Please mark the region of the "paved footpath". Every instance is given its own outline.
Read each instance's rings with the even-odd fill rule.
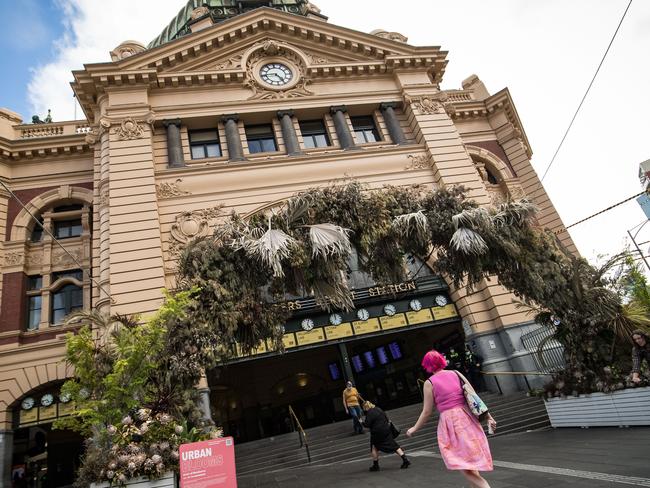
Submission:
[[[650,487],[650,427],[625,429],[609,428],[585,429],[552,429],[493,438],[490,442],[496,470],[485,475],[492,488],[533,488],[550,487],[603,488]],[[362,453],[343,463],[324,465],[310,465],[289,470],[246,476],[239,479],[238,488],[322,488],[326,487],[345,488],[395,488],[416,487],[457,488],[469,486],[460,473],[446,471],[436,447],[408,452],[409,438],[402,442],[413,463],[408,470],[399,470],[400,461],[395,455],[382,457],[380,463],[382,470],[376,474],[366,471],[371,463]]]

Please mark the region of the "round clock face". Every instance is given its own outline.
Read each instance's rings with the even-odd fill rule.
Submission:
[[[357,316],[359,320],[364,321],[368,320],[369,316],[370,316],[369,312],[365,309],[361,309],[357,311]]]
[[[443,306],[447,305],[448,302],[446,297],[442,295],[437,295],[435,298],[436,305]]]
[[[422,305],[420,301],[416,299],[414,299],[410,301],[409,306],[413,311],[419,311],[422,309]]]
[[[282,86],[287,84],[293,79],[293,74],[290,68],[281,63],[270,63],[263,66],[260,71],[260,76],[263,81],[272,86]]]
[[[52,405],[54,399],[52,394],[46,394],[41,397],[41,405],[45,407]]]
[[[312,330],[314,327],[314,323],[312,319],[306,318],[308,319],[303,319],[301,323],[301,328],[302,326],[303,330],[308,331]]]
[[[329,320],[332,325],[340,325],[342,322],[342,317],[341,315],[337,313],[334,313],[330,315]]]
[[[395,315],[396,311],[396,307],[395,306],[391,304],[388,304],[384,306],[384,313],[389,316],[391,316]]]
[[[29,410],[34,407],[35,402],[34,398],[30,397],[27,397],[22,401],[21,406],[24,410]]]

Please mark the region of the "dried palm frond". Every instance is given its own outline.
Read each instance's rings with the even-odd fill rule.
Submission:
[[[318,280],[312,284],[312,293],[322,305],[324,309],[329,311],[336,309],[347,311],[354,310],[354,304],[346,281],[342,280],[333,284],[328,283],[323,280]]]
[[[244,247],[249,256],[259,259],[272,270],[275,277],[284,277],[281,261],[289,257],[292,249],[297,243],[295,239],[282,231],[282,230],[270,228],[258,239],[245,242]]]
[[[426,216],[421,209],[420,211],[401,215],[395,217],[391,224],[394,230],[404,237],[414,234],[424,238],[428,232],[428,221]]]
[[[532,217],[537,211],[537,207],[531,201],[524,199],[514,202],[509,202],[501,204],[493,218],[494,224],[499,227],[510,225],[520,225]]]
[[[451,239],[450,244],[455,250],[460,251],[466,254],[473,254],[477,255],[484,254],[488,249],[487,245],[483,238],[479,234],[472,230],[464,227],[461,227],[456,230]]]
[[[467,227],[478,228],[491,225],[491,218],[489,213],[486,208],[478,207],[479,208],[465,209],[460,213],[452,216],[452,220],[456,229],[463,227]]]
[[[320,224],[305,226],[309,228],[312,251],[312,256],[320,256],[325,259],[330,255],[334,256],[347,255],[351,254],[351,245],[348,235],[351,231],[340,226],[328,223]]]
[[[307,212],[311,204],[311,199],[308,194],[301,194],[295,197],[294,197],[287,201],[285,212],[285,219],[288,225],[290,225],[294,223],[303,217]]]

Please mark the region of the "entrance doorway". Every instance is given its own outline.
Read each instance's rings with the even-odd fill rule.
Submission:
[[[14,431],[14,439],[12,473],[12,478],[15,488],[64,488],[71,487],[74,481],[76,472],[79,466],[79,460],[83,450],[83,438],[77,433],[66,430],[53,430],[51,424],[43,424],[35,426],[20,428]]]
[[[292,428],[289,406],[293,408],[303,427],[308,428],[348,418],[342,405],[342,394],[347,378],[345,363],[349,363],[353,381],[363,397],[385,409],[392,409],[421,401],[420,382],[427,377],[419,364],[425,352],[435,347],[443,351],[456,346],[461,351],[463,346],[462,330],[458,321],[442,325],[435,325],[357,338],[342,343],[343,347],[337,343],[288,352],[284,354],[226,365],[209,372],[213,420],[239,443],[289,432]]]

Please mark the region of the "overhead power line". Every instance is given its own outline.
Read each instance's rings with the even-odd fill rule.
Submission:
[[[568,229],[579,224],[589,220],[595,217],[611,210],[627,202],[636,198],[645,193],[644,191],[639,193],[619,202],[608,207],[585,218],[570,225],[565,227],[565,229]],[[560,233],[564,231],[564,229],[557,232],[555,233]]]
[[[52,239],[54,243],[62,249],[67,255],[82,271],[86,273],[89,278],[98,288],[100,290],[106,294],[113,303],[115,302],[111,294],[104,289],[97,280],[95,280],[88,269],[84,269],[82,263],[71,253],[66,248],[52,233],[49,229],[47,229],[39,219],[32,213],[15,193],[0,179],[0,184],[18,203],[28,214],[35,223],[37,225]]]
[[[555,152],[542,177],[541,180],[543,182],[555,160],[577,116],[580,111],[583,104],[602,66],[613,43],[632,3],[632,0],[630,0],[623,14],[613,35],[601,60],[579,104]]]

